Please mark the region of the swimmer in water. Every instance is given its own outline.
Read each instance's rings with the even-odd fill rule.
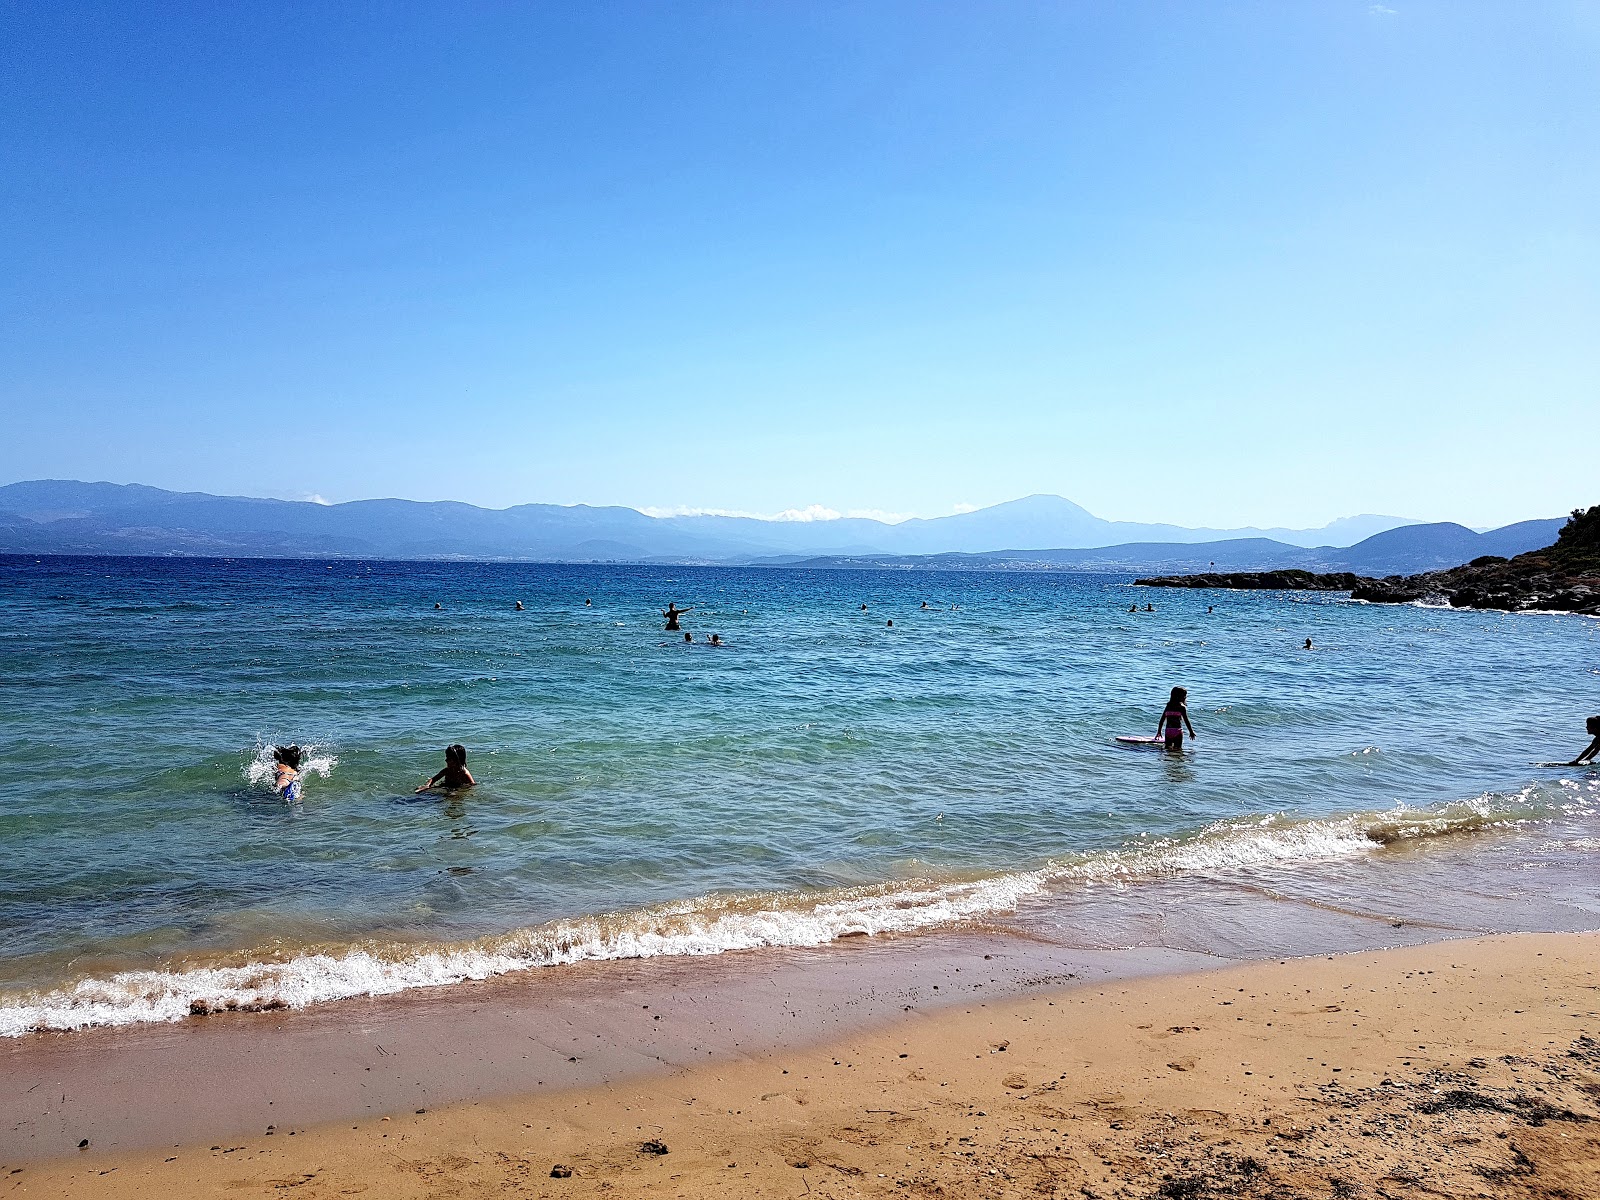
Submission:
[[[1130,613],[1134,613],[1138,612],[1138,608],[1136,604],[1134,605],[1130,605],[1128,612]]]
[[[1594,736],[1592,742],[1567,765],[1586,765],[1592,762],[1600,751],[1600,716],[1592,716],[1586,720],[1586,731]]]
[[[892,628],[894,623],[890,618],[886,623],[886,627]]]
[[[1149,612],[1154,612],[1155,610],[1153,604],[1148,603],[1145,607],[1144,611]]]
[[[586,598],[585,602],[585,606],[592,606],[592,598]]]
[[[725,645],[718,634],[714,633],[710,635],[709,645],[719,647]]]
[[[442,604],[438,602],[435,602],[434,606],[433,606],[435,610],[442,610]]]
[[[476,785],[475,780],[466,766],[467,752],[463,744],[455,743],[445,748],[446,766],[431,777],[417,789],[415,794],[419,794],[441,786],[443,791],[453,791]]]
[[[924,600],[921,604],[921,609],[925,610],[929,608],[928,602]]]
[[[300,782],[300,768],[302,760],[302,752],[298,745],[274,747],[274,791],[281,795],[286,801],[295,801],[299,799]]]
[[[1309,651],[1313,649],[1313,644],[1312,639],[1308,637],[1305,639],[1303,649]]]
[[[515,601],[515,611],[525,611],[523,602],[520,600]]]
[[[683,639],[685,643],[692,643],[693,641],[692,633],[685,631]]]
[[[661,611],[666,620],[665,631],[676,632],[682,630],[679,621],[681,616],[693,611],[692,609],[679,609],[674,602],[669,602],[669,608]]]
[[[1163,739],[1165,749],[1172,751],[1182,751],[1183,732],[1185,725],[1191,738],[1197,737],[1189,717],[1186,704],[1187,692],[1184,687],[1174,687],[1158,724],[1158,733]]]
[[[864,601],[860,606],[861,611],[868,611],[868,606]]]

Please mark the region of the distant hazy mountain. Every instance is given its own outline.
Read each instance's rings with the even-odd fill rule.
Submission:
[[[1425,524],[1386,530],[1348,548],[1329,546],[1307,548],[1261,537],[1197,543],[1135,543],[1109,547],[915,555],[837,556],[768,560],[768,565],[849,568],[956,569],[1061,569],[1172,574],[1300,569],[1321,572],[1348,571],[1371,576],[1411,574],[1457,566],[1484,555],[1512,556],[1552,544],[1564,522],[1564,517],[1526,521],[1481,534],[1454,523]]]
[[[630,508],[529,504],[496,511],[459,503],[379,499],[333,505],[167,491],[146,486],[68,481],[30,481],[0,487],[0,553],[527,559],[557,561],[624,561],[741,562],[783,556],[839,556],[1077,550],[1153,542],[1171,546],[1255,537],[1290,546],[1344,546],[1367,534],[1408,525],[1399,518],[1364,516],[1341,519],[1319,530],[1213,530],[1104,520],[1060,496],[1032,496],[968,513],[892,525],[868,519],[790,522],[719,516],[650,517]],[[1448,526],[1456,540],[1481,536],[1459,526]]]
[[[1035,495],[964,514],[939,518],[910,520],[890,528],[887,538],[879,537],[885,548],[900,553],[981,552],[1002,547],[1015,549],[1090,548],[1138,542],[1187,543],[1260,536],[1296,545],[1347,545],[1376,532],[1412,523],[1404,519],[1369,515],[1341,519],[1319,530],[1247,529],[1224,530],[1102,520],[1073,502],[1056,496]]]

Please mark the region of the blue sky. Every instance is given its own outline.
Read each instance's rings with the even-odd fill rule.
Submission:
[[[1592,439],[1600,409],[1600,3],[971,2],[93,4],[11,3],[0,11],[0,396],[8,424],[0,480],[72,476],[243,494],[608,503],[769,513],[805,507],[934,515],[1036,492],[1058,492],[1107,517],[1211,525],[1311,525],[1361,510],[1490,525],[1600,502]]]

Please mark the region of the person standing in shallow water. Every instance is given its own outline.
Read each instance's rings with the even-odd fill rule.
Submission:
[[[1158,725],[1158,734],[1162,737],[1165,749],[1175,751],[1182,751],[1183,731],[1186,726],[1191,739],[1197,737],[1186,707],[1187,691],[1182,687],[1174,687]]]
[[[665,630],[669,632],[678,632],[682,630],[679,621],[680,617],[694,610],[677,608],[675,602],[669,602],[669,608],[661,611],[666,620]]]
[[[1592,742],[1567,765],[1586,765],[1592,762],[1600,752],[1600,716],[1592,716],[1586,720],[1586,731],[1594,736]]]

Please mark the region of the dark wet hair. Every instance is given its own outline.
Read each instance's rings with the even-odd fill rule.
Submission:
[[[1586,721],[1586,731],[1593,735],[1600,736],[1600,715],[1589,717]]]
[[[301,766],[302,754],[301,748],[297,745],[289,745],[287,746],[276,746],[274,750],[274,757],[276,762],[296,770]]]
[[[1180,686],[1172,689],[1169,699],[1169,704],[1185,702],[1187,697],[1187,689]]]
[[[446,747],[445,752],[446,761],[448,765],[465,767],[467,758],[467,752],[465,746],[459,743],[455,743]]]

